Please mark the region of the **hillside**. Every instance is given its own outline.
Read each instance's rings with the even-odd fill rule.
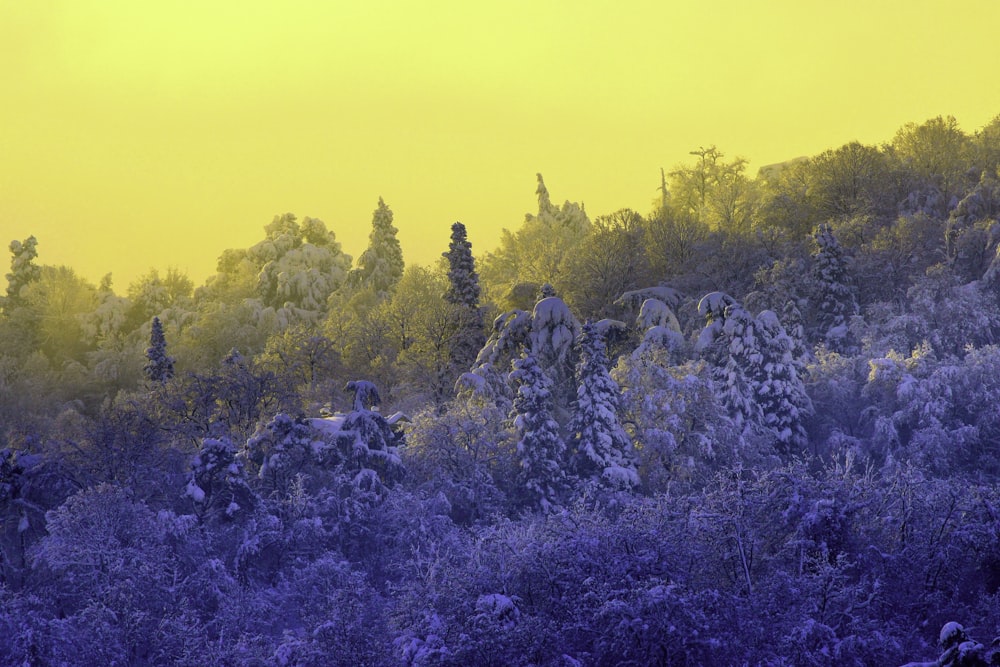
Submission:
[[[152,271],[119,294],[109,278],[95,287],[67,267],[44,264],[44,239],[14,239],[0,319],[0,649],[0,664],[573,665],[720,664],[873,665],[942,658],[937,664],[987,665],[1000,616],[1000,117],[969,135],[949,116],[908,124],[879,147],[854,143],[745,174],[747,161],[701,146],[690,161],[666,171],[650,211],[623,210],[591,219],[579,202],[556,203],[541,174],[536,181],[537,208],[493,250],[476,254],[470,226],[441,223],[442,261],[435,267],[405,266],[390,203],[376,202],[367,250],[352,259],[323,220],[276,215],[256,245],[222,251],[215,274],[198,287],[179,271]]]

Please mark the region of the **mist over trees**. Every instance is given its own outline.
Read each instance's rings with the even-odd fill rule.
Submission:
[[[578,202],[555,203],[541,174],[536,182],[537,207],[492,250],[475,246],[474,221],[440,223],[441,262],[431,267],[406,265],[389,203],[377,199],[367,248],[355,261],[323,220],[276,215],[251,248],[222,250],[215,274],[198,286],[177,270],[152,271],[117,291],[110,275],[94,286],[68,267],[46,265],[44,238],[13,239],[0,317],[0,664],[565,665],[744,665],[997,664],[1000,603],[1000,116],[970,135],[951,117],[907,124],[883,145],[850,144],[747,174],[747,160],[704,146],[652,180],[650,211],[623,209],[591,218]]]

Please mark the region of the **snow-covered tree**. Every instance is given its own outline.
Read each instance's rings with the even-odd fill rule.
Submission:
[[[517,386],[511,417],[518,438],[516,449],[521,468],[519,477],[525,493],[528,504],[549,512],[558,506],[565,486],[565,444],[559,434],[559,426],[553,417],[552,383],[531,354],[526,354],[514,362],[510,378]]]
[[[793,356],[794,343],[773,311],[766,310],[759,314],[756,321],[763,364],[756,368],[761,373],[754,381],[754,396],[761,409],[764,426],[773,431],[781,449],[787,452],[799,450],[805,446],[807,438],[804,426],[804,419],[811,410],[811,404]]]
[[[760,380],[764,374],[765,361],[761,348],[763,342],[758,324],[752,316],[737,303],[726,307],[723,329],[724,340],[728,343],[728,353],[722,366],[717,369],[716,377],[720,382],[722,399],[738,426],[749,427],[763,422],[762,406],[756,400]]]
[[[713,293],[702,299],[698,309],[706,318],[707,323],[699,338],[698,348],[702,355],[713,367],[713,377],[719,388],[721,399],[738,426],[746,429],[760,427],[770,430],[781,448],[786,450],[805,443],[805,433],[801,422],[811,408],[792,353],[793,343],[773,311],[765,310],[756,318],[728,295]]]
[[[257,292],[266,307],[287,312],[281,316],[286,320],[293,317],[310,319],[325,309],[328,297],[344,283],[349,269],[351,257],[342,252],[333,232],[327,229],[322,220],[306,217],[299,223],[291,213],[276,217],[265,229],[268,238],[247,250],[248,256],[258,268],[257,277]]]
[[[192,501],[200,519],[222,517],[233,519],[239,512],[252,510],[257,501],[247,482],[242,460],[237,459],[237,448],[227,437],[220,438],[205,438],[191,462],[191,467],[184,495]]]
[[[147,362],[144,368],[146,378],[151,382],[162,384],[174,376],[174,359],[167,354],[167,347],[162,324],[157,316],[152,321],[150,339],[150,344],[146,351]]]
[[[454,222],[451,228],[451,239],[448,251],[442,254],[448,261],[448,272],[449,286],[445,298],[450,303],[463,306],[473,311],[479,307],[480,292],[479,279],[475,267],[475,261],[471,250],[472,244],[468,241],[466,228],[462,222]]]
[[[393,213],[380,196],[373,218],[368,247],[358,259],[358,266],[353,272],[353,281],[360,287],[369,289],[378,294],[387,294],[391,292],[402,276],[405,268],[400,243],[396,236],[398,230],[393,224]]]
[[[518,308],[501,314],[495,318],[490,335],[477,357],[475,365],[490,364],[497,368],[509,367],[513,360],[517,358],[529,343],[529,338],[531,334],[532,320],[532,314]]]
[[[503,230],[499,248],[485,257],[481,269],[483,284],[490,300],[500,304],[505,308],[526,308],[527,304],[514,302],[513,296],[524,286],[533,285],[535,289],[548,281],[559,287],[572,280],[567,260],[577,251],[590,230],[591,224],[582,204],[567,201],[561,206],[553,204],[541,174],[537,174],[536,194],[538,201],[537,214],[526,214],[523,225],[515,231]]]
[[[22,303],[22,291],[28,284],[39,279],[41,272],[41,268],[32,262],[37,256],[37,240],[33,235],[23,241],[13,240],[8,247],[12,254],[11,265],[11,272],[6,275],[8,283],[6,297],[0,304],[7,310]]]
[[[552,391],[556,418],[563,423],[570,404],[575,397],[574,376],[575,356],[574,343],[580,332],[580,325],[565,302],[557,296],[547,296],[536,303],[531,315],[531,332],[529,336],[531,354],[553,383]]]
[[[663,349],[677,359],[685,345],[685,340],[676,317],[668,305],[659,299],[653,298],[647,298],[642,303],[635,324],[635,330],[641,337],[640,343],[633,352],[634,356],[643,354],[648,350],[655,348]]]
[[[835,351],[842,351],[848,346],[848,319],[858,313],[858,305],[850,274],[848,257],[828,224],[819,225],[814,237],[818,247],[813,256],[812,276],[814,283],[814,296],[816,303],[816,319],[819,336],[824,339],[828,347]]]
[[[378,476],[380,484],[392,484],[401,477],[403,471],[396,445],[396,436],[387,420],[378,410],[381,400],[374,384],[368,381],[358,380],[347,383],[347,390],[354,392],[353,410],[346,415],[337,443],[343,455],[355,466],[361,470],[361,475],[366,470],[374,471]]]
[[[570,444],[574,451],[572,459],[575,467],[584,477],[598,477],[602,483],[613,488],[628,489],[638,486],[639,480],[634,459],[633,447],[619,420],[620,389],[609,373],[605,343],[593,323],[586,323],[579,341],[580,358],[576,368],[577,396],[569,426]]]
[[[470,243],[467,239],[466,227],[460,222],[455,222],[452,226],[451,240],[448,252],[442,254],[448,261],[448,275],[449,287],[445,294],[446,301],[454,306],[454,317],[457,327],[449,343],[450,367],[454,376],[470,369],[485,341],[482,312],[480,308],[480,287]]]

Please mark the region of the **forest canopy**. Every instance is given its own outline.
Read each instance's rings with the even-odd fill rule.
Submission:
[[[0,614],[1,664],[571,665],[722,664],[997,664],[997,649],[987,647],[1000,621],[1000,126],[999,116],[972,134],[948,116],[907,124],[881,146],[853,143],[747,173],[747,161],[712,146],[694,148],[686,161],[664,170],[649,211],[620,210],[593,217],[576,201],[555,202],[541,173],[536,178],[537,206],[490,251],[475,247],[475,221],[440,221],[441,260],[434,266],[405,265],[390,200],[376,199],[367,249],[356,259],[344,253],[334,231],[318,218],[276,214],[254,246],[221,250],[215,274],[198,286],[178,270],[152,270],[118,292],[109,276],[94,286],[69,267],[44,264],[45,239],[13,239],[0,312]]]

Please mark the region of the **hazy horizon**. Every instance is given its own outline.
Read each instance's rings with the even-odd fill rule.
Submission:
[[[320,217],[354,258],[363,251],[379,196],[392,208],[407,263],[430,264],[447,248],[449,225],[462,220],[477,255],[496,247],[502,227],[515,228],[535,206],[535,173],[543,173],[554,201],[583,201],[591,218],[626,206],[647,213],[659,185],[659,170],[689,161],[691,149],[714,144],[728,157],[746,157],[751,169],[858,141],[887,142],[903,124],[952,114],[970,134],[1000,113],[1000,89],[985,83],[1000,6],[992,2],[770,3],[714,3],[710,8],[638,2],[613,12],[601,2],[582,2],[569,7],[523,2],[481,7],[451,2],[423,5],[395,2],[357,4],[175,3],[168,5],[81,1],[38,4],[0,2],[0,31],[5,63],[0,75],[9,103],[0,108],[0,241],[37,236],[41,263],[69,265],[91,282],[110,272],[117,292],[151,269],[179,268],[199,284],[213,272],[220,252],[254,244],[275,214]]]

